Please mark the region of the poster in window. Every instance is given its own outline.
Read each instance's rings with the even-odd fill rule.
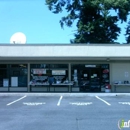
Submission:
[[[46,69],[33,69],[33,74],[46,74]]]

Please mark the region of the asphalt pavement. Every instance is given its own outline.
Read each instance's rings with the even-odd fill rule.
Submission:
[[[30,94],[24,93],[22,94],[0,94],[0,130],[105,130],[103,129],[110,130],[119,130],[118,126],[119,127],[122,129],[130,129],[129,125],[128,123],[127,128],[123,127],[121,128],[121,124],[123,119],[127,123],[130,119],[130,99],[129,95],[121,94],[109,95],[104,95],[104,96],[97,94],[88,95],[83,94],[81,97],[81,94],[77,95],[68,94],[68,95],[63,93],[57,94],[48,95],[46,94]]]

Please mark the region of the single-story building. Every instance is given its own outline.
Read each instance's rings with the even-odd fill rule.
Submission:
[[[128,44],[85,44],[23,44],[0,44],[0,92],[105,92],[107,86],[111,87],[111,92],[130,92],[130,45]],[[50,86],[48,82],[48,76],[52,75],[55,79],[54,83]]]

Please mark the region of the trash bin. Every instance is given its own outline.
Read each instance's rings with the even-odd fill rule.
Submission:
[[[107,86],[106,84],[105,91],[107,93],[111,92],[111,85],[109,83]]]

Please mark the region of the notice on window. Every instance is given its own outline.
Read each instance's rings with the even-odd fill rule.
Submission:
[[[18,77],[11,77],[11,86],[14,87],[18,87]]]
[[[84,73],[84,77],[87,77],[89,75],[85,74]]]
[[[3,79],[3,87],[8,87],[9,85],[9,79]]]
[[[97,77],[97,74],[93,74],[94,77]]]
[[[52,70],[52,75],[66,75],[66,71],[64,70]]]
[[[76,70],[75,68],[74,73],[77,74],[77,69]]]
[[[125,72],[125,77],[129,77],[129,73],[127,72]]]

